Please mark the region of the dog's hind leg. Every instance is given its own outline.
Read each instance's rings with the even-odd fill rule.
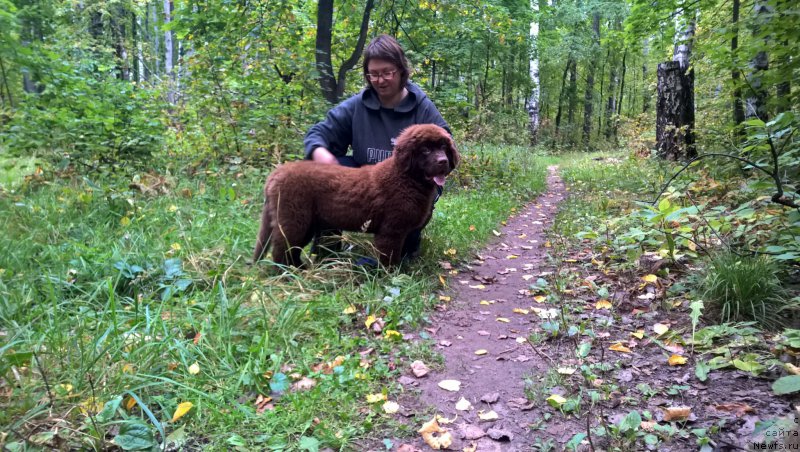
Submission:
[[[259,230],[253,255],[253,263],[257,263],[263,256],[269,248],[270,240],[270,233],[272,229],[270,209],[268,204],[265,200],[262,211],[260,230]]]
[[[376,233],[374,245],[380,254],[380,262],[385,266],[394,265],[400,263],[403,241],[404,243],[405,234],[401,235],[391,234],[393,235],[387,235]]]

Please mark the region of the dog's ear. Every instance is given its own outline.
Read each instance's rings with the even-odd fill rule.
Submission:
[[[398,166],[402,172],[408,172],[411,170],[413,162],[413,154],[416,147],[414,138],[404,131],[404,132],[399,135],[395,143],[395,146],[393,152],[393,156],[396,160]]]
[[[452,138],[448,136],[446,140],[446,152],[448,159],[449,163],[450,171],[453,171],[459,163],[461,158]]]

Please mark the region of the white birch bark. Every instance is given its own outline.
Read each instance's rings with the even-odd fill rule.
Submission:
[[[173,49],[172,34],[170,30],[164,32],[165,46],[165,69],[168,81],[168,87],[167,96],[169,104],[175,104],[175,93],[174,89],[175,85],[175,75],[173,65]],[[171,20],[171,0],[164,0],[164,23],[169,24]]]
[[[531,94],[527,101],[527,109],[529,117],[529,126],[531,137],[531,143],[535,144],[537,140],[540,123],[540,83],[539,70],[538,47],[538,36],[539,32],[538,15],[539,8],[538,3],[539,0],[530,0],[531,7],[537,17],[531,22],[530,31],[531,40],[534,47],[534,51],[530,60],[529,68],[531,81],[533,86]]]

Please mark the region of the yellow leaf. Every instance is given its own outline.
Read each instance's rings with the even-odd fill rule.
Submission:
[[[447,286],[446,282],[443,276],[441,275],[438,276],[440,282],[442,285],[443,286]]]
[[[644,335],[644,330],[638,330],[635,332],[631,332],[630,335],[638,339],[643,339]]]
[[[456,380],[443,380],[438,383],[439,387],[448,391],[452,392],[456,392],[460,390],[461,381]]]
[[[469,230],[470,231],[475,231],[476,229],[477,228],[473,225],[470,225]]]
[[[400,407],[398,403],[391,401],[386,401],[382,406],[382,408],[386,414],[394,414],[398,412]]]
[[[492,410],[488,412],[479,411],[478,413],[478,417],[482,420],[486,421],[491,420],[497,420],[499,417],[497,413]]]
[[[527,315],[530,311],[527,309],[518,308],[514,308],[513,311],[515,313]]]
[[[137,403],[135,399],[131,397],[128,397],[125,402],[124,407],[125,405],[126,410],[130,411]]]
[[[127,216],[120,218],[120,223],[122,227],[128,226],[131,222],[130,218],[127,217]]]
[[[800,375],[800,368],[790,363],[785,363],[784,366],[787,372],[793,375]]]
[[[641,278],[647,283],[656,283],[658,279],[659,278],[655,275],[653,274],[649,274]]]
[[[475,355],[485,355],[489,352],[485,349],[479,349],[474,352]]]
[[[368,328],[377,320],[375,316],[373,315],[369,315],[365,321],[365,326]]]
[[[375,394],[368,394],[366,397],[367,402],[371,404],[387,400],[387,396],[385,394],[381,393],[377,393]]]
[[[631,353],[630,349],[622,345],[622,344],[618,342],[609,347],[610,350],[625,353]]]
[[[491,305],[492,303],[490,301],[482,300],[480,302],[481,305]]]
[[[546,241],[544,245],[547,249],[548,248],[552,247],[552,245],[550,241]]]
[[[554,394],[549,397],[546,400],[549,405],[555,408],[558,408],[562,406],[566,401],[566,399],[560,395],[556,394]]]
[[[485,289],[485,286],[483,284],[480,284],[476,285],[471,285],[468,287],[475,289],[481,290]]]
[[[175,422],[186,414],[191,410],[193,406],[193,402],[184,402],[179,404],[170,422]]]
[[[653,325],[653,329],[656,334],[660,336],[667,332],[669,330],[669,326],[665,324],[659,323],[657,323]]]
[[[516,259],[520,256],[512,254],[511,254],[506,256],[507,259]]]
[[[200,367],[198,363],[196,362],[189,366],[188,370],[190,374],[195,375],[199,373],[200,371]]]
[[[684,357],[676,354],[673,354],[668,360],[668,364],[671,366],[675,366],[682,365],[686,364],[687,360],[688,359]]]
[[[181,245],[178,243],[172,243],[170,247],[172,250],[177,251],[181,250]]]
[[[176,205],[172,205],[168,208],[169,212],[174,212],[178,210],[178,207]]]
[[[457,254],[457,250],[453,248],[450,248],[443,253],[446,255],[454,256]]]
[[[398,331],[394,330],[386,330],[384,333],[384,338],[388,340],[397,340],[402,338],[402,336]]]
[[[442,295],[440,295],[439,298],[440,301],[447,302],[451,301],[451,297]]]
[[[501,233],[495,230],[492,230],[492,232],[495,236],[499,236],[498,237],[502,235]]]
[[[669,407],[664,410],[664,421],[682,421],[688,419],[691,413],[691,407],[680,406],[678,407]]]
[[[347,315],[356,313],[357,312],[357,308],[353,305],[352,304],[350,305],[342,311],[342,313]]]
[[[538,296],[534,296],[534,301],[536,301],[538,303],[542,303],[546,301],[546,297],[541,295],[536,295]]]
[[[601,309],[610,309],[612,308],[612,304],[607,300],[604,299],[599,301],[596,304],[596,309],[600,310]]]
[[[438,450],[449,447],[452,443],[452,437],[450,433],[439,425],[436,416],[433,419],[425,423],[418,431],[421,435],[424,441],[433,449]]]
[[[496,321],[504,323],[508,323],[511,321],[508,319],[503,317],[500,317],[496,318]]]
[[[557,370],[558,373],[564,375],[572,375],[576,372],[577,368],[565,367],[559,367]]]

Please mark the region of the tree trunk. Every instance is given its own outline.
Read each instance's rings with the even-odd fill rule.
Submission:
[[[611,65],[611,69],[608,88],[609,94],[606,105],[605,117],[606,121],[605,127],[605,135],[606,139],[610,139],[615,133],[615,126],[614,115],[616,111],[616,101],[615,97],[616,93],[616,88],[618,81],[618,74],[616,65],[612,63]]]
[[[650,91],[648,88],[647,71],[647,67],[649,51],[649,38],[646,38],[644,43],[643,52],[644,61],[642,65],[642,113],[646,113],[649,109],[651,96]]]
[[[790,97],[791,93],[791,71],[787,71],[786,76],[781,82],[777,84],[776,89],[777,100],[776,109],[777,113],[788,111],[791,109],[791,101]],[[785,61],[783,62],[785,67],[791,67],[791,58],[790,54],[787,50],[784,55]],[[789,42],[785,40],[783,43],[783,47],[788,50],[789,47]]]
[[[540,93],[539,62],[538,55],[539,51],[538,46],[539,25],[537,21],[538,17],[531,22],[530,29],[530,35],[531,39],[537,46],[529,62],[529,73],[533,88],[526,102],[529,119],[530,141],[532,146],[537,143],[540,123]],[[539,7],[538,0],[530,0],[531,9],[538,15]]]
[[[733,32],[733,36],[731,39],[731,47],[732,69],[731,73],[733,88],[733,119],[735,128],[739,137],[743,137],[743,131],[739,126],[745,119],[740,78],[740,72],[738,68],[738,28],[740,8],[740,0],[733,0],[733,12],[732,16]]]
[[[156,80],[161,74],[161,57],[160,30],[158,26],[157,14],[158,4],[154,2],[150,11],[151,17],[151,21],[153,25],[153,36],[154,40],[153,45],[153,54],[155,65],[155,70]]]
[[[693,84],[693,71],[684,69],[679,61],[664,62],[658,65],[658,85],[656,134],[658,155],[662,158],[675,161],[682,160],[696,156],[696,151],[694,147],[694,107]]]
[[[12,109],[14,107],[14,103],[11,91],[10,90],[8,80],[8,76],[5,67],[5,65],[2,58],[0,56],[0,74],[3,78],[3,82],[9,103],[9,105]]]
[[[316,53],[316,67],[319,73],[319,81],[322,92],[326,100],[332,104],[338,103],[344,92],[346,84],[346,73],[353,68],[361,55],[366,39],[370,15],[374,5],[374,0],[368,0],[363,15],[357,44],[349,58],[343,62],[338,71],[338,78],[333,75],[332,53],[333,4],[333,0],[320,0],[318,4],[317,19],[317,31],[315,47]]]
[[[167,98],[169,103],[175,105],[175,73],[173,65],[174,61],[173,56],[173,39],[171,30],[167,29],[164,34],[165,52],[165,70],[168,81]],[[167,25],[171,22],[172,0],[164,0],[164,24]]]
[[[556,118],[555,123],[555,134],[558,135],[561,120],[563,100],[565,92],[566,86],[567,75],[573,63],[572,57],[570,56],[565,66],[562,77],[561,88],[559,94],[558,101]]]
[[[574,124],[575,111],[577,107],[577,62],[573,60],[573,63],[570,69],[570,73],[568,93],[568,124]]]
[[[600,20],[600,16],[599,12],[594,12],[592,22],[593,35],[594,40],[592,46],[589,61],[589,65],[587,68],[587,78],[584,99],[584,118],[582,134],[582,144],[588,148],[590,140],[592,125],[592,119],[594,96],[593,92],[595,80],[594,81],[595,64],[594,62],[599,48],[600,34],[600,29],[599,24]]]
[[[750,88],[750,93],[745,102],[745,114],[746,118],[758,118],[766,122],[768,119],[767,106],[766,106],[768,95],[766,87],[763,79],[769,67],[769,58],[765,49],[757,52],[750,62],[750,73],[748,79],[748,84]],[[755,24],[753,28],[753,32],[754,36],[758,37],[762,27],[765,26],[769,16],[772,12],[770,8],[765,0],[757,0],[754,5]],[[765,48],[768,44],[768,39],[764,38]]]
[[[627,47],[624,51],[622,62],[622,75],[621,77],[619,94],[617,104],[617,116],[621,116],[624,97],[625,80],[627,67],[626,65],[627,53]],[[616,136],[616,129],[615,134]]]

